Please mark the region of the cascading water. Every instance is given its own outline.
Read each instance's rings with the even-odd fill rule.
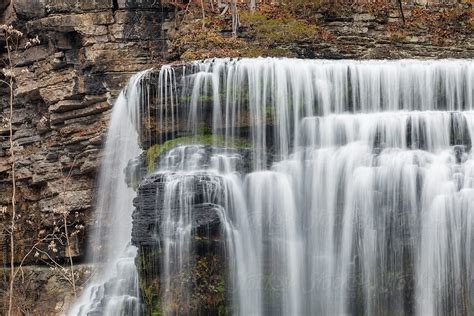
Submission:
[[[158,165],[158,172],[166,173],[165,198],[166,206],[156,207],[164,216],[160,233],[166,235],[163,251],[164,314],[173,314],[169,308],[174,302],[183,300],[170,294],[170,280],[191,262],[182,263],[192,255],[193,213],[196,208],[196,186],[200,185],[200,203],[216,203],[225,238],[233,313],[241,315],[399,315],[403,314],[434,315],[463,315],[474,312],[474,292],[471,286],[473,266],[472,244],[474,185],[474,173],[471,146],[474,129],[474,64],[471,60],[411,61],[317,61],[261,58],[236,60],[216,59],[176,68],[183,74],[179,84],[169,66],[160,73],[170,75],[167,88],[181,90],[181,102],[158,114],[157,121],[169,123],[171,113],[180,113],[186,123],[182,130],[198,139],[209,130],[214,138],[209,157],[236,157],[232,148],[236,138],[248,138],[251,156],[250,170],[219,170],[200,157],[194,144],[173,150]],[[169,164],[170,155],[181,159],[181,163]],[[168,101],[161,97],[161,107],[169,107]]]
[[[91,244],[93,260],[96,265],[92,280],[70,311],[69,315],[141,315],[141,309],[139,298],[137,273],[135,265],[136,248],[130,245],[132,202],[135,195],[134,190],[127,185],[127,176],[132,178],[133,174],[126,174],[127,165],[141,153],[138,142],[138,136],[141,128],[140,107],[140,101],[143,96],[140,83],[146,72],[142,72],[132,77],[128,85],[121,93],[115,103],[105,145],[104,156],[99,176],[96,206],[97,221],[95,225],[97,229],[92,237]]]
[[[180,66],[164,66],[157,75],[135,77],[127,91],[128,108],[144,111],[131,119],[148,127],[141,131],[145,139],[167,148],[167,140],[183,137],[178,146],[162,152],[156,160],[156,168],[142,183],[142,188],[156,181],[152,208],[158,221],[145,225],[154,229],[153,238],[158,245],[160,282],[159,291],[161,312],[166,315],[193,314],[194,291],[185,275],[196,265],[197,242],[195,236],[200,222],[213,222],[217,218],[222,231],[227,275],[226,289],[231,313],[241,315],[465,315],[474,313],[474,290],[472,286],[473,257],[474,161],[471,151],[474,128],[474,64],[472,60],[404,61],[327,61],[260,58],[256,59],[217,59]],[[104,302],[120,301],[116,310],[123,313],[130,296],[106,293],[111,284],[122,284],[111,272],[88,288],[75,308],[75,315],[104,308]],[[121,241],[110,245],[115,249],[125,249],[129,237],[132,191],[123,187],[125,191],[102,191],[110,197],[98,209],[124,210],[119,221],[126,224]],[[122,116],[117,130],[112,119],[109,139],[120,132],[133,137],[135,152],[123,153],[125,147],[107,142],[108,155],[121,155],[109,167],[121,171],[128,161],[139,154],[134,127]],[[104,190],[124,181],[121,172],[106,171],[108,164],[101,170],[106,175],[115,174],[119,178],[102,180]],[[137,81],[144,80],[157,87],[138,91]],[[114,196],[122,200],[116,207],[110,208]],[[141,106],[129,107],[132,102],[140,102]],[[119,255],[109,262],[120,262]]]

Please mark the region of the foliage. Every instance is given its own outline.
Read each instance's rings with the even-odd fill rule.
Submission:
[[[287,3],[287,7],[290,12],[294,15],[303,16],[308,16],[315,13],[317,11],[321,8],[324,2],[323,0],[292,0]]]
[[[172,45],[171,51],[178,55],[179,59],[187,61],[192,60],[219,57],[296,57],[289,47],[296,41],[314,40],[318,35],[316,26],[303,19],[298,19],[292,16],[291,12],[286,8],[264,5],[260,5],[257,12],[253,13],[241,9],[240,17],[241,30],[238,37],[231,36],[228,21],[225,16],[210,13],[206,14],[205,19],[199,19],[201,12],[188,10],[186,16],[189,20],[175,31],[170,34]],[[253,37],[256,41],[251,40]]]
[[[197,315],[216,314],[212,311],[217,311],[219,315],[225,315],[229,314],[226,299],[225,268],[221,256],[214,254],[208,254],[206,255],[194,255],[190,261],[188,266],[171,278],[170,291],[166,293],[173,299],[170,305],[167,304],[165,314],[186,314]],[[163,293],[160,286],[160,276],[156,269],[155,265],[159,264],[162,253],[155,248],[141,248],[137,262],[137,266],[139,273],[139,284],[142,298],[147,308],[147,314],[158,316],[163,314]],[[188,289],[190,289],[189,296],[184,292]]]
[[[167,307],[172,314],[206,314],[210,311],[217,310],[221,316],[228,314],[228,310],[225,297],[225,270],[220,259],[217,255],[207,255],[195,257],[190,267],[182,271],[173,278],[171,282],[172,293],[172,297],[179,301],[174,302]],[[181,298],[186,297],[181,291],[187,288],[191,289],[190,290],[191,295],[188,307],[178,300]]]
[[[225,37],[215,29],[219,27],[219,23],[209,23],[207,28],[203,29],[194,21],[181,30],[181,32],[174,37],[173,46],[183,60],[190,60],[210,58],[215,56],[226,57],[238,56],[238,50],[246,45],[241,39],[234,38],[229,36]]]
[[[462,41],[472,36],[473,26],[473,12],[462,7],[442,8],[436,10],[419,7],[411,8],[411,14],[406,20],[406,24],[402,26],[400,22],[393,23],[389,23],[387,27],[387,31],[390,38],[395,41],[404,41],[414,35],[436,45],[449,45],[456,41]]]
[[[136,262],[139,277],[138,279],[141,297],[143,302],[150,313],[148,313],[155,316],[162,315],[162,303],[160,295],[160,282],[159,278],[151,273],[155,269],[154,265],[161,254],[160,250],[156,248],[141,248],[138,256]]]
[[[255,30],[254,32],[257,40],[270,45],[276,43],[290,43],[307,40],[314,40],[317,35],[317,28],[314,24],[310,24],[303,20],[299,20],[289,16],[283,17],[270,18],[259,12],[253,14],[247,13],[241,13],[241,19],[242,23],[254,26]]]

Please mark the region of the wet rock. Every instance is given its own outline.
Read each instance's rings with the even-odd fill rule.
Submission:
[[[132,243],[138,246],[151,245],[157,245],[159,241],[156,236],[161,234],[160,230],[160,226],[163,220],[164,198],[165,187],[170,178],[168,173],[159,173],[151,175],[143,180],[138,189],[137,198],[133,201],[136,209],[133,215]],[[203,174],[197,175],[190,175],[186,181],[191,182],[192,191],[185,192],[190,196],[193,203],[191,212],[192,220],[192,226],[195,233],[204,232],[213,235],[218,235],[220,222],[218,214],[219,205],[206,200],[202,194],[204,185],[211,183],[216,183],[220,181],[217,177]],[[178,205],[172,205],[170,212],[177,214],[180,212]],[[216,196],[224,192],[215,191]],[[218,185],[215,189],[218,190]]]

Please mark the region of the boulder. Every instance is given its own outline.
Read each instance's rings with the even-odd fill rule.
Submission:
[[[41,18],[46,15],[45,0],[15,0],[13,4],[14,4],[15,11],[18,16],[26,20],[33,19]]]

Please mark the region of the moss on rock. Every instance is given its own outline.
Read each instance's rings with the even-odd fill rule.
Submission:
[[[248,148],[252,145],[249,140],[242,138],[235,138],[231,139],[226,142],[225,137],[219,135],[205,134],[204,135],[190,136],[186,136],[173,139],[167,141],[162,144],[156,144],[150,147],[146,152],[146,164],[148,172],[152,172],[156,169],[156,165],[158,157],[164,152],[174,147],[182,145],[197,144],[201,145],[212,146],[238,148]]]
[[[304,20],[300,20],[290,16],[284,17],[272,18],[258,12],[253,14],[244,11],[241,15],[242,22],[249,25],[254,26],[254,33],[255,37],[259,42],[268,44],[279,43],[279,44],[292,43],[296,41],[303,41],[314,40],[317,35],[317,28],[315,24],[310,24]]]

